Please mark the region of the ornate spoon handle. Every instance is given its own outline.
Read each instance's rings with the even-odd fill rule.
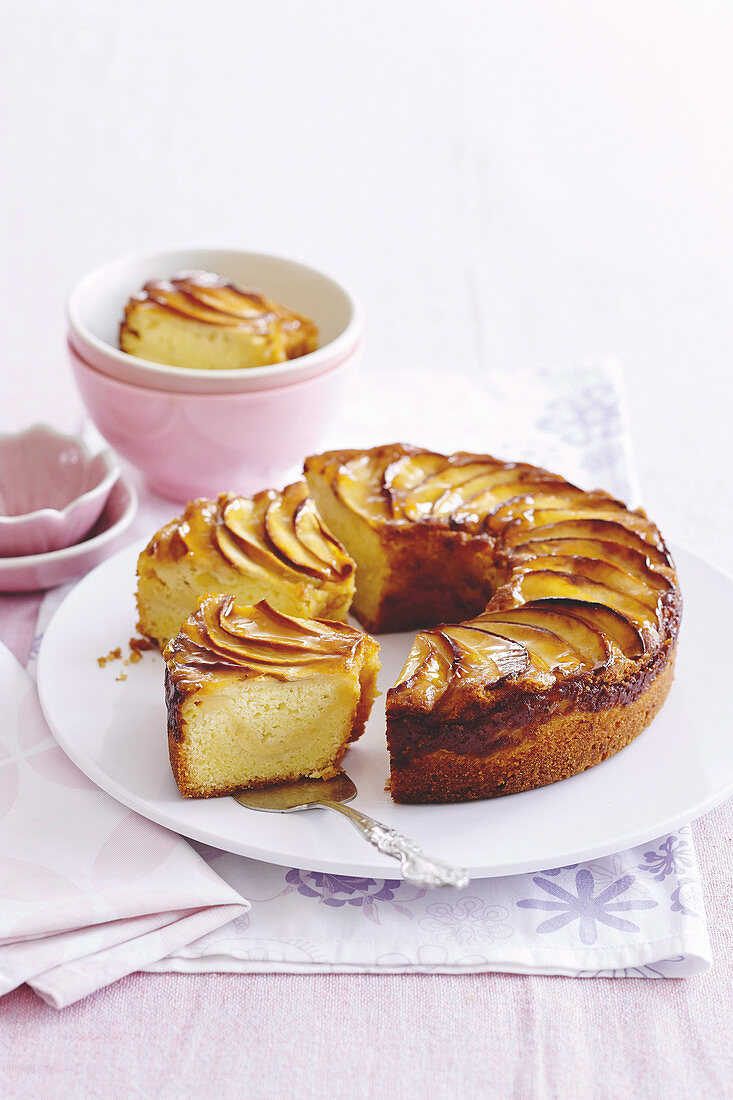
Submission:
[[[348,805],[325,799],[319,804],[337,811],[347,817],[364,838],[385,854],[400,860],[403,877],[407,880],[424,886],[464,888],[469,882],[469,877],[465,870],[456,868],[427,856],[421,849],[417,843],[392,829]]]

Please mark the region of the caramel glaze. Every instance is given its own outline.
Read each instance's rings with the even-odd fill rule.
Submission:
[[[249,289],[245,290],[216,274],[203,271],[189,271],[180,273],[169,279],[151,280],[145,283],[141,292],[131,297],[125,308],[125,314],[120,331],[120,340],[127,326],[134,332],[134,325],[129,325],[135,310],[143,308],[166,312],[188,320],[221,327],[245,329],[254,335],[267,336],[276,326],[285,338],[285,358],[295,358],[314,350],[317,333],[316,327],[310,319],[269,300],[258,290]]]
[[[198,499],[188,504],[182,516],[171,521],[156,534],[146,548],[145,554],[160,559],[179,560],[189,554],[195,559],[199,568],[214,567],[223,563],[241,573],[274,576],[284,581],[297,582],[309,577],[316,583],[332,580],[344,580],[354,572],[354,563],[322,523],[303,481],[288,485],[283,491],[265,490],[252,497],[244,497],[231,493],[221,493],[216,501]]]
[[[376,647],[376,642],[351,625],[323,620],[294,618],[276,611],[264,600],[252,607],[236,607],[232,596],[208,595],[201,600],[197,609],[184,623],[179,633],[165,648],[166,688],[169,705],[177,704],[182,697],[210,686],[217,688],[225,677],[240,680],[265,675],[287,683],[319,675],[328,675],[359,661],[363,646]]]
[[[681,601],[674,564],[659,531],[640,509],[633,511],[603,491],[585,492],[556,475],[524,463],[507,463],[486,455],[459,453],[448,456],[395,443],[368,451],[333,452],[308,460],[328,480],[342,503],[378,530],[423,524],[482,538],[492,550],[499,583],[485,611],[464,624],[440,626],[419,633],[397,683],[388,693],[390,751],[410,754],[462,743],[464,751],[484,752],[498,730],[520,726],[562,704],[599,710],[636,697],[671,658],[679,626]]]

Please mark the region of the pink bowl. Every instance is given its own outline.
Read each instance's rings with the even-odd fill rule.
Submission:
[[[282,474],[318,447],[333,420],[360,359],[360,344],[329,372],[274,389],[224,394],[163,392],[111,378],[90,366],[69,342],[69,352],[76,382],[91,418],[105,439],[125,458],[144,473],[151,489],[178,502],[231,489],[244,493],[252,493],[279,481]]]
[[[91,529],[99,517],[119,474],[117,462],[108,450],[92,457],[79,437],[62,434],[45,424],[36,424],[21,432],[0,435],[0,555],[6,557],[47,553],[78,543]]]

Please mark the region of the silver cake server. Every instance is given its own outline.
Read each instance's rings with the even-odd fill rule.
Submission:
[[[256,810],[281,813],[324,807],[341,813],[352,823],[362,836],[382,852],[400,861],[402,874],[405,879],[423,886],[463,888],[469,883],[469,877],[465,870],[456,868],[425,855],[417,843],[352,807],[345,805],[357,795],[357,787],[343,771],[331,779],[304,779],[262,788],[242,790],[232,797],[243,806]]]

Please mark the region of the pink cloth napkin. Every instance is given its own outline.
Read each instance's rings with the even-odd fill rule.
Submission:
[[[42,715],[34,683],[8,650],[0,645],[0,676],[4,717],[0,737],[0,996],[26,981],[47,1002],[60,1008],[123,976],[154,963],[247,913],[250,904],[212,870],[179,836],[134,814],[92,784],[68,759],[53,739]]]

